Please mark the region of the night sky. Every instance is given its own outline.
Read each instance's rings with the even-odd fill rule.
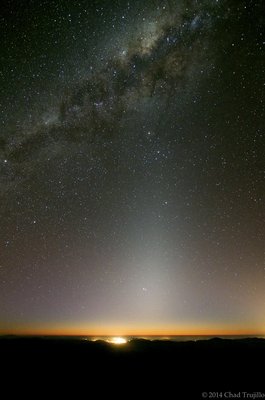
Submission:
[[[264,144],[265,98],[265,23],[264,2],[252,0],[111,0],[35,0],[21,1],[7,0],[1,6],[0,29],[0,332],[107,334],[260,333],[265,333],[265,148]]]

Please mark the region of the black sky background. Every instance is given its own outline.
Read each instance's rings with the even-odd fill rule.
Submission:
[[[0,144],[0,304],[1,331],[65,330],[94,332],[169,331],[264,331],[265,274],[264,241],[264,119],[265,57],[264,6],[261,1],[174,1],[76,1],[52,1],[6,2],[1,7],[1,53],[0,86],[1,121]]]

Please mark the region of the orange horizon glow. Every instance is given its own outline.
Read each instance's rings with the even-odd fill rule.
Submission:
[[[98,327],[69,327],[65,326],[59,327],[28,327],[0,329],[0,335],[29,335],[64,336],[76,336],[115,337],[130,336],[134,337],[153,336],[164,336],[162,337],[171,336],[232,336],[265,335],[265,331],[261,329],[247,329],[243,327],[231,327],[227,328],[219,326],[200,326],[174,327],[165,325],[164,327],[130,327],[120,326]]]

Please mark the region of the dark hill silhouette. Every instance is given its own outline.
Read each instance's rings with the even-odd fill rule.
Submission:
[[[73,384],[76,391],[88,384],[88,391],[98,381],[97,388],[109,390],[116,384],[120,388],[125,384],[132,391],[139,387],[149,393],[161,391],[175,394],[173,398],[201,399],[201,392],[236,391],[265,390],[264,375],[262,364],[265,358],[265,340],[256,338],[238,339],[231,340],[216,338],[205,340],[178,342],[162,340],[154,340],[134,339],[124,345],[117,346],[100,340],[94,342],[82,340],[77,338],[19,337],[8,336],[0,338],[0,344],[1,364],[5,366],[5,374],[15,380],[20,379],[25,382],[25,378],[38,383],[43,387],[45,382],[62,383],[60,390],[66,389]]]

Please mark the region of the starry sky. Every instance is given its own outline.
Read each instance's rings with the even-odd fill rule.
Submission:
[[[263,1],[247,0],[111,0],[32,0],[24,1],[6,0],[0,7],[0,273],[0,332],[19,333],[127,334],[160,333],[170,334],[213,333],[265,333],[265,189],[264,127],[265,93],[265,22]]]

